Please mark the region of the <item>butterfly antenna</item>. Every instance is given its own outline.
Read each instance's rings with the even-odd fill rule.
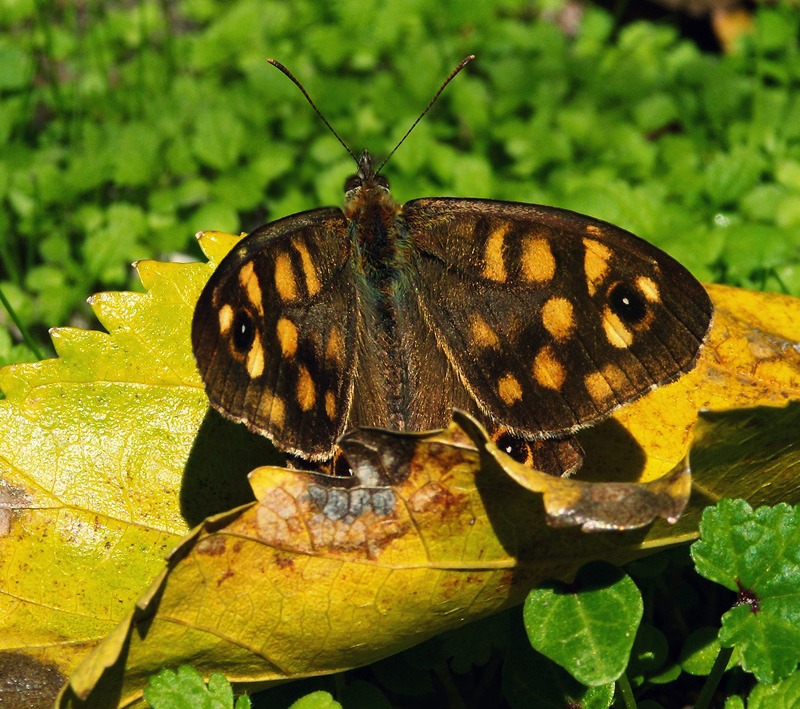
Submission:
[[[475,58],[475,55],[469,55],[462,60],[445,80],[439,88],[429,103],[398,143],[375,172],[375,175],[379,174],[382,169],[392,156],[430,109],[446,87],[461,71],[465,66]]]
[[[292,81],[300,90],[311,106],[327,127],[358,165],[358,160],[352,151],[344,142],[315,104],[304,87],[296,77],[292,74],[288,68],[278,61],[268,57],[267,62],[278,69]]]

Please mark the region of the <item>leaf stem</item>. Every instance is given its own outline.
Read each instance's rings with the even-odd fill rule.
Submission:
[[[723,648],[721,649],[694,705],[694,709],[707,709],[719,684],[726,669],[733,652],[734,648]]]
[[[631,686],[626,673],[623,673],[617,680],[617,686],[623,699],[625,709],[636,709],[637,704],[636,703]]]
[[[1,288],[0,291],[0,301],[6,309],[17,328],[18,328],[24,339],[26,344],[39,361],[44,358],[37,346],[30,336],[27,329],[20,320],[14,310],[10,303],[5,296]]]

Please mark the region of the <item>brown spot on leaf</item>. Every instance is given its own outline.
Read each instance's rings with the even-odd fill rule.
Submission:
[[[309,552],[313,551],[305,526],[302,513],[292,492],[282,488],[277,488],[267,492],[260,501],[256,515],[257,535],[265,542],[273,546],[289,548],[299,551]]]
[[[15,487],[0,479],[0,537],[4,537],[10,534],[13,520],[19,510],[29,507],[32,503],[32,500],[25,489]]]
[[[202,554],[209,556],[219,556],[225,553],[226,544],[223,537],[214,535],[204,538],[197,543],[195,547],[195,553]]]
[[[408,502],[409,509],[416,513],[423,513],[433,509],[440,510],[444,516],[452,509],[461,509],[465,498],[454,495],[448,488],[439,482],[431,482],[418,489],[417,492],[409,497]]]
[[[764,337],[757,334],[752,334],[747,337],[748,345],[751,355],[758,360],[765,360],[774,358],[778,356],[778,352],[774,346]]]
[[[231,577],[235,576],[235,572],[228,567],[217,580],[217,588],[226,580]]]
[[[0,705],[5,709],[29,709],[39,707],[51,707],[60,688],[66,680],[56,666],[39,660],[27,654],[16,652],[2,651],[0,655]]]
[[[281,569],[293,569],[294,565],[294,558],[286,554],[276,553],[274,557],[274,562],[277,567]]]

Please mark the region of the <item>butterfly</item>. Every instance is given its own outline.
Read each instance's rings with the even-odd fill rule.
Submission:
[[[703,286],[675,259],[627,231],[599,220],[559,208],[487,199],[441,197],[417,199],[401,205],[393,199],[387,182],[365,149],[358,159],[358,173],[345,184],[345,205],[302,212],[261,226],[242,239],[217,267],[197,300],[192,325],[192,349],[212,407],[269,439],[298,466],[331,470],[339,436],[360,426],[419,431],[445,427],[455,406],[478,416],[499,446],[535,468],[556,474],[568,473],[580,466],[583,454],[573,435],[657,387],[673,381],[694,367],[713,321],[713,306]]]

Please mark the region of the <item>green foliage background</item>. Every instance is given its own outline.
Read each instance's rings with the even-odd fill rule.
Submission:
[[[753,30],[728,54],[704,52],[669,24],[621,23],[605,9],[589,4],[576,14],[558,14],[563,0],[377,0],[368,3],[349,0],[151,0],[72,3],[53,0],[0,0],[0,288],[39,347],[49,348],[46,327],[67,324],[94,327],[84,299],[97,289],[139,289],[128,263],[141,258],[201,259],[192,235],[200,229],[247,231],[270,219],[342,200],[342,185],[355,166],[294,86],[265,61],[271,56],[289,65],[354,153],[367,146],[379,160],[391,150],[456,63],[470,52],[478,57],[449,88],[384,170],[398,199],[443,195],[501,198],[566,207],[614,222],[665,248],[704,279],[800,295],[800,9],[787,0],[756,9]],[[490,626],[466,628],[372,667],[375,677],[405,677],[404,688],[416,687],[454,657],[465,670],[486,662],[496,645]],[[0,364],[34,358],[4,309],[0,308]],[[645,578],[675,578],[688,561],[684,551],[638,564]],[[270,706],[281,706],[313,687],[313,681],[274,689]],[[357,678],[339,694],[365,695],[364,706],[377,706],[374,689]],[[664,596],[701,606],[695,587],[684,582]],[[652,669],[651,683],[672,682],[681,669],[670,663]],[[633,657],[652,662],[655,645],[640,631]],[[526,665],[508,677],[540,677]],[[711,626],[720,622],[711,609],[703,618]],[[701,597],[719,600],[709,583]],[[688,658],[683,677],[695,673]]]
[[[312,0],[58,3],[53,0],[0,0],[0,287],[38,343],[47,345],[46,326],[89,323],[84,297],[98,289],[137,288],[128,264],[138,258],[200,258],[192,237],[200,229],[249,230],[270,219],[342,200],[342,183],[355,166],[293,85],[265,61],[274,56],[292,69],[354,152],[366,146],[380,159],[390,151],[455,64],[469,52],[477,55],[384,170],[400,200],[434,194],[491,197],[564,206],[612,221],[664,247],[704,279],[800,294],[800,113],[798,35],[800,12],[788,2],[757,10],[754,30],[730,55],[704,53],[670,26],[647,23],[618,24],[607,11],[589,5],[568,29],[554,1],[388,0],[370,3]],[[0,363],[32,357],[13,329],[0,329]]]

